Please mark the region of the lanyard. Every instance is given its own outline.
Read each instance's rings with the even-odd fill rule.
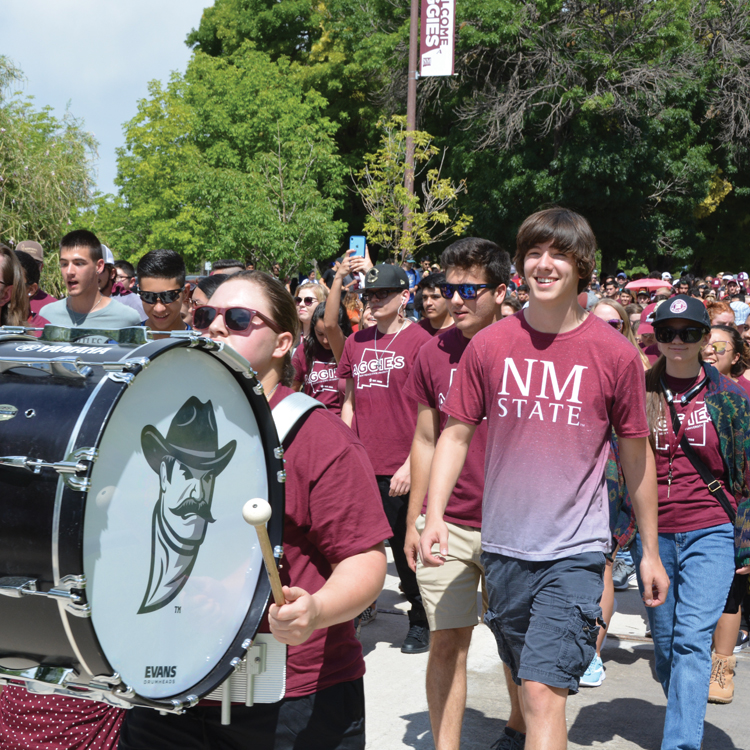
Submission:
[[[704,380],[700,385],[701,387],[692,394],[687,411],[685,413],[677,435],[675,437],[672,418],[672,410],[668,407],[669,414],[666,419],[667,425],[668,460],[669,464],[668,473],[668,498],[670,497],[672,478],[672,469],[673,461],[684,435],[689,422],[698,404],[696,397],[702,388],[706,381]]]

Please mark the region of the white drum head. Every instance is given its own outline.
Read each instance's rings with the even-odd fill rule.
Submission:
[[[190,690],[215,667],[237,634],[247,614],[263,564],[255,530],[243,521],[242,505],[251,497],[269,497],[264,450],[250,403],[228,370],[210,355],[196,350],[172,349],[157,358],[129,385],[106,425],[91,479],[84,520],[84,569],[94,629],[108,661],[126,683],[144,698],[159,699]]]

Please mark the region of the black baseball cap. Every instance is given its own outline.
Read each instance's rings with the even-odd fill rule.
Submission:
[[[701,300],[685,295],[676,295],[676,296],[660,304],[656,310],[654,315],[653,324],[655,327],[670,320],[678,319],[696,323],[708,329],[711,327],[711,322],[706,308]]]
[[[409,290],[409,280],[405,271],[398,266],[386,264],[378,264],[368,271],[365,277],[365,290],[372,289],[391,289],[396,290],[405,289]]]

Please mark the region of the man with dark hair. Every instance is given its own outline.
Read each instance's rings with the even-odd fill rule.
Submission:
[[[426,673],[426,689],[434,742],[436,750],[459,750],[462,722],[466,700],[466,661],[474,627],[477,623],[476,593],[480,582],[485,595],[484,570],[480,558],[484,460],[487,438],[486,420],[474,433],[466,463],[445,510],[451,556],[443,567],[426,567],[418,562],[419,532],[424,524],[423,508],[435,446],[448,418],[440,409],[448,394],[454,374],[463,353],[474,335],[501,318],[501,310],[510,276],[510,259],[506,252],[490,241],[477,238],[466,238],[453,243],[443,253],[441,264],[446,270],[441,290],[456,321],[455,327],[444,331],[421,348],[404,391],[418,402],[417,423],[410,454],[412,479],[404,551],[410,566],[415,569],[431,632],[432,644]],[[506,667],[506,676],[512,709],[507,728],[495,747],[499,750],[514,750],[521,747],[525,729],[516,687]]]
[[[246,270],[245,265],[242,261],[234,259],[221,259],[213,262],[210,276],[219,273],[225,275],[233,275],[245,270]]]
[[[92,328],[106,330],[111,330],[140,325],[141,320],[135,311],[100,293],[99,278],[105,269],[105,262],[101,243],[93,233],[87,230],[74,230],[63,237],[60,244],[60,265],[62,274],[68,293],[68,298],[46,305],[44,309],[44,317],[53,325],[70,328]]]
[[[30,240],[26,240],[19,243],[15,249],[28,254],[37,266],[40,277],[44,266],[44,259],[43,248],[38,242]],[[34,294],[30,296],[29,301],[30,309],[32,317],[36,317],[41,309],[48,304],[57,301],[54,297],[45,292],[39,285],[39,281],[37,281],[37,288]]]
[[[518,300],[522,306],[529,302],[529,286],[525,284],[521,284],[517,286],[516,292],[516,296]]]
[[[127,261],[121,260],[116,260],[114,264],[116,271],[116,283],[119,283],[126,291],[132,291],[135,284],[135,269],[133,265]]]
[[[432,466],[424,530],[420,538],[420,555],[425,565],[443,566],[449,558],[450,536],[443,516],[470,449],[472,437],[486,417],[488,430],[482,520],[482,547],[489,602],[485,620],[496,638],[499,653],[521,690],[530,749],[567,747],[566,702],[595,655],[606,552],[610,551],[609,505],[605,472],[613,431],[618,436],[621,466],[635,512],[644,552],[640,569],[646,607],[662,604],[670,583],[658,554],[656,466],[648,443],[649,427],[646,417],[644,372],[639,353],[620,333],[578,305],[578,295],[586,288],[595,264],[596,239],[586,219],[571,211],[557,206],[529,216],[518,231],[515,263],[530,286],[530,303],[520,314],[509,316],[475,334],[461,358],[443,409],[450,417],[437,443]]]
[[[690,283],[689,279],[685,278],[680,278],[674,288],[677,294],[689,295]]]
[[[173,250],[165,249],[152,250],[142,257],[137,266],[138,292],[147,318],[146,325],[154,331],[166,334],[171,331],[188,329],[181,316],[183,303],[189,290],[189,286],[186,282],[186,269],[182,257]]]
[[[450,312],[449,302],[442,294],[441,287],[445,282],[445,275],[443,272],[427,275],[418,283],[415,295],[415,309],[423,316],[417,324],[433,336],[453,326],[454,322]]]
[[[603,292],[603,297],[611,299],[615,299],[619,292],[619,288],[616,282],[611,279],[605,282]]]

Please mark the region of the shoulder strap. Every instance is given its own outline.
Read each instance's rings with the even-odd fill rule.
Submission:
[[[321,402],[300,392],[295,392],[286,397],[271,411],[275,424],[280,444],[283,444],[286,438],[299,423],[315,408],[325,408]]]
[[[684,433],[680,445],[684,454],[688,459],[696,470],[701,478],[705,483],[709,491],[718,501],[722,506],[732,523],[735,524],[736,513],[725,493],[721,482],[714,477],[708,468],[699,457],[697,453],[688,440],[687,434]],[[675,434],[678,434],[680,426],[679,420],[673,403],[670,400],[669,405],[673,427]]]

